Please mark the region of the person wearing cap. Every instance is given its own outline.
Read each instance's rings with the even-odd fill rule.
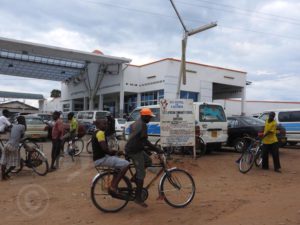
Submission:
[[[8,119],[10,115],[10,114],[9,110],[5,109],[2,112],[2,116],[0,118],[0,133],[4,133],[6,128],[10,127],[11,125],[11,124]]]
[[[132,159],[134,166],[136,170],[136,173],[133,178],[137,186],[135,203],[136,203],[143,207],[147,207],[147,204],[143,201],[142,196],[142,191],[146,172],[145,168],[152,165],[152,161],[149,156],[145,151],[145,147],[149,147],[149,150],[157,151],[160,155],[163,151],[157,148],[148,140],[147,129],[147,125],[154,116],[150,108],[142,108],[140,111],[140,118],[136,121],[130,126],[130,133],[128,141],[125,147],[125,151],[128,156]]]

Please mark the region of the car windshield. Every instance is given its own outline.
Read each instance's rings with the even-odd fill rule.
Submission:
[[[40,124],[44,124],[42,120],[38,117],[26,117],[26,124],[31,124],[35,125]]]
[[[200,110],[199,108],[200,117],[199,115],[200,121],[205,122],[226,122],[226,119],[224,111],[222,107],[222,106],[217,105],[213,105],[203,104],[204,105],[200,105]]]
[[[118,118],[117,120],[119,124],[126,124],[126,120],[122,118]]]
[[[46,120],[49,121],[53,118],[52,117],[51,115],[41,114],[37,116],[39,116],[42,120]]]
[[[248,125],[264,126],[264,122],[263,120],[251,117],[242,117],[242,119],[244,122],[245,123]]]

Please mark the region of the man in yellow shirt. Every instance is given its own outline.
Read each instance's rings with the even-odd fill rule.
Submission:
[[[127,160],[117,157],[117,152],[108,148],[107,142],[105,136],[105,131],[107,128],[107,121],[102,119],[103,120],[99,119],[94,122],[97,128],[93,134],[92,138],[93,160],[96,167],[99,166],[103,166],[118,169],[118,173],[115,177],[114,175],[112,181],[111,186],[109,189],[109,193],[113,195],[114,194],[118,194],[118,189],[117,191],[118,184],[123,177],[126,173],[129,167],[129,163]]]
[[[263,140],[262,139],[263,145],[263,153],[262,157],[263,159],[262,164],[262,168],[267,170],[268,168],[269,170],[269,162],[268,158],[269,156],[269,152],[272,154],[274,166],[274,171],[280,173],[281,171],[280,170],[281,166],[280,166],[278,141],[276,136],[277,126],[275,119],[274,121],[275,116],[275,112],[271,112],[269,113],[269,117],[266,121],[265,124]]]

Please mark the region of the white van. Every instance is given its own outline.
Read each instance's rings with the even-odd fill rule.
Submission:
[[[221,148],[221,144],[226,142],[228,137],[227,130],[227,121],[225,113],[223,108],[220,104],[199,102],[193,102],[194,108],[195,122],[196,128],[196,135],[200,135],[201,137],[208,146],[209,147],[213,147],[213,149],[217,149]],[[155,116],[148,125],[148,137],[151,142],[155,143],[160,137],[160,105],[151,105],[149,106],[143,106],[151,109]],[[129,128],[132,123],[139,118],[140,114],[139,112],[142,107],[138,107],[133,110],[129,117],[128,123],[126,124],[125,131],[125,136],[126,141],[130,132]]]
[[[214,103],[196,102],[194,104],[194,111],[196,123],[196,128],[199,127],[198,135],[201,137],[208,146],[208,150],[212,149],[216,150],[220,149],[222,144],[227,142],[228,135],[227,130],[228,128],[227,119],[222,105]]]
[[[299,141],[300,143],[300,109],[281,109],[277,110],[272,110],[264,111],[259,118],[265,121],[268,117],[269,113],[273,111],[276,114],[275,117],[277,124],[281,124],[286,130],[286,134],[287,140],[290,145],[296,145]]]
[[[82,123],[83,124],[93,124],[93,122],[97,119],[105,119],[107,115],[107,114],[111,113],[108,111],[79,111],[76,117],[78,122]]]

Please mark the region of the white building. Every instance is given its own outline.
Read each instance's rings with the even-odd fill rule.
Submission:
[[[102,72],[102,76],[95,72],[99,69],[97,65],[89,65],[88,71],[95,71],[86,76],[84,74],[76,79],[68,80],[62,83],[62,107],[63,111],[76,111],[92,109],[100,109],[109,110],[116,116],[124,113],[128,113],[137,106],[146,105],[157,104],[159,99],[164,98],[176,98],[177,87],[180,65],[180,60],[168,58],[139,66],[124,64],[120,67],[115,69],[115,74]],[[217,99],[240,98],[243,103],[245,99],[246,76],[246,72],[202,64],[193,62],[187,62],[186,68],[187,72],[187,81],[186,85],[181,84],[180,93],[181,98],[189,98],[195,101],[200,101],[211,102]],[[95,91],[93,102],[89,99],[90,94],[87,90]],[[243,104],[240,104],[240,112],[244,111]],[[90,107],[91,101],[94,105]]]
[[[250,116],[257,115],[258,115],[263,112],[268,110],[283,109],[300,109],[300,102],[277,101],[252,101],[248,100],[246,101],[245,102],[245,114]],[[226,115],[228,116],[235,115],[240,115],[241,113],[241,100],[231,99],[225,99],[221,100],[216,100],[215,102],[220,104],[224,107]]]
[[[61,99],[62,111],[74,111],[100,109],[110,110],[116,116],[128,113],[137,106],[142,105],[156,104],[160,98],[176,99],[176,97],[180,66],[181,61],[169,58],[139,66],[129,65],[131,60],[127,58],[104,55],[101,51],[88,52],[45,45],[0,37],[0,74],[15,76],[49,80],[62,82],[61,95]],[[186,67],[187,77],[187,81],[186,85],[181,84],[180,93],[180,98],[190,98],[196,101],[203,101],[210,102],[217,99],[238,98],[242,100],[241,108],[241,112],[244,112],[243,103],[245,99],[246,72],[191,62],[187,62]],[[52,106],[58,110],[58,106]]]

